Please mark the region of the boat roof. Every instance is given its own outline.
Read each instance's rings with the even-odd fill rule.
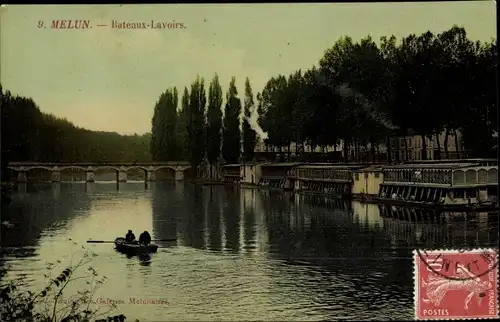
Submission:
[[[303,163],[297,162],[284,162],[280,163],[275,163],[263,164],[262,167],[295,167],[300,165]]]
[[[384,170],[401,169],[455,169],[475,166],[479,166],[478,165],[477,163],[442,163],[428,164],[421,163],[417,164],[401,164],[389,166],[384,166],[383,168]]]
[[[352,169],[358,169],[364,167],[363,165],[357,165],[337,164],[312,164],[308,165],[302,165],[297,167],[297,169],[335,169],[339,170]]]
[[[452,163],[480,163],[489,162],[498,163],[498,160],[494,158],[471,158],[469,159],[451,159],[429,160],[407,161],[402,162],[405,164],[433,164]]]
[[[480,165],[478,166],[465,167],[458,169],[461,170],[476,170],[474,171],[481,170],[487,170],[498,169],[498,166],[488,166]]]
[[[223,167],[238,167],[241,165],[239,164],[225,164],[227,165],[223,165]]]
[[[382,172],[383,170],[383,166],[379,165],[372,165],[374,166],[369,166],[364,168],[358,169],[353,170],[353,172]]]

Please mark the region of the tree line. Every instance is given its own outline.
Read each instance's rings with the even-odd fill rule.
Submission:
[[[122,135],[112,132],[92,131],[78,127],[66,120],[47,113],[42,113],[33,99],[10,94],[10,90],[4,92],[0,84],[1,144],[1,151],[2,179],[6,179],[6,168],[9,162],[16,161],[65,162],[110,162],[114,161],[131,162],[144,162],[151,161],[149,147],[151,135]]]
[[[471,41],[462,27],[454,26],[442,33],[434,34],[429,31],[419,35],[412,34],[398,41],[394,36],[381,38],[378,44],[369,36],[357,42],[346,36],[337,40],[331,48],[327,49],[318,64],[307,70],[298,70],[288,75],[277,75],[269,80],[261,92],[257,94],[255,103],[248,77],[245,86],[244,111],[241,117],[241,105],[233,76],[225,98],[224,116],[221,108],[223,103],[221,87],[217,75],[210,83],[207,100],[203,79],[197,78],[191,86],[191,92],[185,87],[180,108],[177,108],[177,90],[172,88],[162,95],[156,105],[153,119],[151,152],[154,160],[188,159],[197,165],[206,157],[211,165],[221,158],[229,163],[253,159],[257,130],[268,148],[290,153],[293,142],[297,153],[303,152],[306,145],[324,150],[328,146],[341,147],[341,160],[350,160],[349,151],[354,150],[357,158],[361,150],[368,151],[373,159],[378,146],[386,146],[386,159],[391,155],[390,138],[418,135],[422,138],[422,159],[427,157],[426,137],[437,143],[437,158],[448,157],[448,140],[452,137],[457,141],[457,131],[461,131],[468,157],[496,157],[496,132],[497,126],[496,85],[496,39],[489,42]],[[408,143],[404,138],[402,150],[407,151],[400,158],[408,160]],[[444,143],[438,136],[445,131]],[[440,154],[443,146],[445,155]]]
[[[252,119],[257,113],[250,81],[246,77],[243,107],[239,97],[235,77],[232,77],[224,100],[222,86],[216,73],[208,87],[208,96],[206,92],[204,79],[198,76],[191,85],[190,90],[185,86],[181,99],[180,108],[178,108],[178,91],[175,87],[167,89],[159,98],[155,106],[152,120],[151,153],[154,161],[188,160],[197,167],[205,161],[213,165],[220,162],[221,158],[227,163],[238,163],[242,155],[247,160],[253,160],[256,141],[256,133],[252,125]]]

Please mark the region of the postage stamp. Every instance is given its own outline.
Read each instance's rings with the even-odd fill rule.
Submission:
[[[494,319],[499,317],[498,290],[498,251],[490,248],[463,250],[414,250],[415,320],[449,320],[472,319]]]

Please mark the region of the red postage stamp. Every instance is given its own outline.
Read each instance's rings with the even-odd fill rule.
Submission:
[[[461,250],[418,250],[414,252],[415,302],[415,319],[420,320],[448,320],[471,319],[494,319],[499,317],[498,296],[498,251],[489,248],[487,249]]]

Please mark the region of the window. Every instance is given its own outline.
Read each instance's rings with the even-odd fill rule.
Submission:
[[[409,160],[413,160],[413,151],[409,150],[411,151],[408,151],[408,158]]]
[[[410,137],[408,140],[408,146],[411,147],[412,145],[412,140]]]
[[[359,181],[359,175],[360,174],[356,173],[354,175],[355,180],[358,181]]]
[[[401,139],[400,143],[401,141],[401,146],[404,147],[405,143],[405,139]]]
[[[374,176],[375,178],[379,178],[380,177],[380,173],[375,173]]]

